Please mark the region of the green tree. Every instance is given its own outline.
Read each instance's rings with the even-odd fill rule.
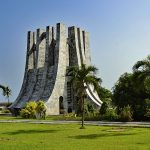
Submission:
[[[146,79],[144,81],[144,85],[147,93],[150,93],[150,76],[146,77]]]
[[[82,64],[81,67],[74,66],[69,68],[67,74],[67,75],[71,77],[70,83],[71,82],[73,84],[73,88],[74,87],[78,97],[81,102],[82,114],[82,124],[81,128],[84,128],[84,100],[86,97],[86,91],[87,85],[93,85],[95,89],[98,88],[99,84],[100,82],[101,84],[101,79],[96,77],[96,74],[98,70],[96,67],[92,66],[87,66],[84,64]]]
[[[100,98],[103,102],[110,102],[112,98],[112,92],[109,90],[103,87],[99,86],[97,90],[97,92]]]
[[[138,89],[141,97],[141,104],[137,106],[137,107],[136,111],[137,110],[139,109],[142,114],[142,115],[146,116],[144,114],[147,110],[149,106],[147,102],[150,97],[150,55],[148,55],[147,58],[136,62],[134,66],[133,67],[133,71],[134,77],[136,82],[135,83],[137,88],[134,89]]]
[[[7,85],[6,87],[2,85],[0,85],[0,87],[3,91],[3,95],[7,97],[8,101],[8,105],[9,103],[9,97],[11,94],[11,90]]]
[[[138,61],[133,67],[133,73],[125,73],[122,75],[121,76],[113,88],[113,92],[112,101],[117,107],[120,112],[122,109],[123,108],[129,105],[130,105],[133,112],[133,118],[136,120],[142,120],[146,119],[145,114],[148,107],[147,99],[150,99],[150,56],[147,57],[147,58],[141,61]]]
[[[107,112],[108,106],[107,102],[103,102],[102,106],[101,107],[99,113],[100,111],[100,115],[103,115]]]
[[[140,85],[141,89],[146,90],[149,94],[150,92],[150,54],[146,59],[139,61],[137,61],[133,67],[134,78],[136,79],[138,86],[139,87]]]
[[[141,87],[140,83],[138,84],[137,84],[138,82],[136,78],[135,80],[134,74],[130,73],[126,73],[122,75],[121,76],[116,84],[113,88],[113,95],[112,100],[113,104],[117,106],[118,112],[119,113],[121,113],[121,110],[125,107],[129,105],[130,105],[132,110],[133,110],[133,116],[135,120],[142,120],[144,116],[145,104],[144,99],[146,99],[148,95],[146,93]]]
[[[136,100],[134,88],[133,78],[132,80],[133,75],[130,73],[123,73],[125,74],[121,75],[119,79],[113,88],[113,94],[112,99],[113,105],[114,103],[117,107],[122,108],[128,105],[131,105],[129,106],[133,105]]]

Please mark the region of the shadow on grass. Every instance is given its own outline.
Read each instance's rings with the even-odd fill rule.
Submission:
[[[145,143],[147,142],[143,143],[145,142],[139,142],[135,144],[143,145],[148,144],[150,143]]]
[[[133,129],[133,127],[111,127],[113,128],[104,129],[100,131],[109,132],[121,132],[128,131]]]
[[[120,136],[126,136],[135,135],[135,133],[127,133],[129,134],[125,133],[119,133],[121,134],[117,133],[107,134],[109,133],[105,134],[95,134],[81,135],[73,136],[69,136],[69,138],[78,139],[94,139],[104,137],[112,137],[115,136],[113,137]]]
[[[54,133],[58,131],[59,130],[19,130],[11,132],[6,132],[2,134],[12,135],[25,134],[34,134],[43,133],[41,134],[46,133]]]

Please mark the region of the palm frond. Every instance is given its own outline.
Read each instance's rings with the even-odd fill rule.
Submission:
[[[88,66],[86,70],[87,74],[92,73],[95,75],[97,74],[98,70],[95,66]]]
[[[100,85],[102,81],[101,78],[97,78],[96,76],[88,75],[85,80],[85,83],[91,85],[95,86],[94,87],[94,89],[98,89],[98,88]]]
[[[149,71],[150,69],[150,54],[146,59],[139,61],[133,66],[133,72],[142,71],[142,72]]]
[[[84,64],[83,64],[79,67],[75,66],[71,67],[67,70],[67,76],[68,74],[71,78],[70,77],[70,82],[72,83],[74,88],[76,89],[77,93],[83,94],[85,92],[86,86],[85,88],[84,83],[93,85],[95,90],[96,89],[100,86],[98,85],[103,81],[99,78],[98,78],[95,76],[98,70],[95,66],[88,66],[88,67]]]
[[[9,97],[11,94],[11,90],[8,86],[6,87],[5,88],[5,96]]]
[[[67,70],[67,71],[66,75],[69,76],[74,76],[76,73],[77,75],[77,73],[79,69],[77,66],[71,66],[73,67],[69,67]]]
[[[0,88],[3,90],[5,90],[5,86],[1,85],[0,84]]]
[[[6,93],[6,87],[2,85],[0,85],[0,87],[3,91],[3,94],[5,97]]]
[[[145,61],[138,61],[133,67],[133,72],[140,71],[140,68],[143,68],[146,64],[147,66],[147,61],[143,60]]]

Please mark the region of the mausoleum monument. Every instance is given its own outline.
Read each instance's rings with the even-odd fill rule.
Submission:
[[[59,23],[55,26],[57,27],[48,26],[44,29],[38,29],[34,32],[29,31],[27,38],[27,49],[25,70],[23,83],[19,94],[17,98],[14,103],[10,107],[11,111],[15,113],[26,105],[27,102],[32,101],[36,101],[43,100],[47,108],[46,114],[51,115],[56,115],[60,114],[62,109],[66,112],[70,112],[75,111],[75,95],[72,89],[72,87],[69,81],[69,77],[66,75],[66,71],[69,66],[79,66],[83,63],[87,65],[91,65],[91,59],[89,41],[89,34],[85,31],[80,28],[74,27],[74,26],[66,28],[65,24]],[[102,102],[96,93],[91,86],[88,86],[86,91],[89,99],[96,105],[100,107]]]

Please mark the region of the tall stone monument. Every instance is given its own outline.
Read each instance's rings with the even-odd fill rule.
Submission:
[[[23,83],[19,94],[16,100],[10,107],[11,111],[15,113],[26,105],[27,102],[32,101],[36,101],[43,100],[47,108],[47,115],[56,115],[61,113],[62,108],[64,112],[71,112],[75,110],[75,95],[69,81],[69,77],[66,75],[66,71],[69,66],[79,66],[83,63],[87,65],[91,65],[91,59],[89,41],[89,34],[85,31],[73,26],[68,28],[62,23],[57,23],[56,27],[48,26],[44,29],[39,29],[35,32],[28,31],[27,44],[27,49],[25,70]],[[87,89],[88,98],[99,107],[102,103],[97,94],[90,85]]]

